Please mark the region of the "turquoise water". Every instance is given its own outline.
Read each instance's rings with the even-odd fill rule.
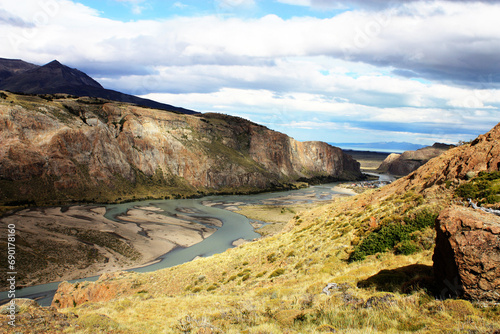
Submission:
[[[178,248],[158,258],[159,262],[131,270],[138,272],[148,272],[170,267],[190,261],[199,256],[207,257],[217,253],[223,252],[229,248],[233,247],[232,242],[239,239],[252,240],[261,236],[254,231],[249,219],[237,213],[224,209],[235,205],[260,204],[283,205],[297,203],[307,203],[319,201],[331,200],[332,196],[340,194],[332,189],[337,183],[315,186],[304,189],[290,191],[249,195],[210,196],[197,199],[167,200],[153,200],[112,205],[108,205],[105,217],[116,221],[120,221],[118,217],[131,209],[138,207],[153,206],[163,210],[155,212],[169,216],[181,213],[193,217],[193,219],[210,217],[220,219],[223,224],[216,232],[206,239],[199,243],[187,248]],[[41,306],[49,306],[52,301],[53,296],[60,282],[56,282],[19,289],[16,293],[16,298],[29,298],[36,299]],[[88,281],[96,281],[99,276],[95,276],[71,281],[69,282]],[[7,292],[0,292],[0,301],[4,302],[7,298]],[[201,219],[200,224],[205,224]]]

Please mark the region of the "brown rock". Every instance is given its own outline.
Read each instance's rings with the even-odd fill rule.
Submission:
[[[414,151],[406,151],[402,154],[398,154],[392,153],[384,160],[378,169],[379,171],[401,176],[407,175],[426,163],[431,159],[440,155],[454,146],[445,144],[435,143],[434,145]]]
[[[358,163],[339,149],[322,142],[299,142],[283,134],[243,119],[220,114],[186,115],[116,103],[90,104],[78,99],[64,98],[47,101],[35,96],[19,96],[8,92],[8,100],[0,99],[0,180],[0,203],[16,202],[58,203],[71,200],[104,201],[144,196],[193,195],[198,193],[259,191],[286,187],[288,183],[304,178],[326,177],[332,179],[355,179],[362,176]]]
[[[437,234],[435,251],[433,256],[435,277],[440,288],[442,297],[457,296],[473,300],[487,300],[500,301],[500,217],[478,210],[457,206],[452,206],[442,211],[436,221]]]
[[[96,282],[78,282],[73,284],[68,282],[63,282],[59,285],[52,302],[51,306],[58,308],[64,308],[77,306],[87,302],[108,301],[115,298],[123,293],[132,291],[133,281],[130,277],[130,273],[120,271],[113,273],[101,275]]]
[[[403,195],[410,190],[416,193],[420,193],[424,196],[435,197],[437,192],[441,196],[446,193],[451,194],[455,186],[468,181],[467,174],[477,174],[482,171],[491,172],[500,170],[500,122],[490,131],[486,134],[480,136],[470,144],[463,145],[453,148],[430,160],[417,170],[385,187],[381,188],[379,194],[380,198],[386,196]]]

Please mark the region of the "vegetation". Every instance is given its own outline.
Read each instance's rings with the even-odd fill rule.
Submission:
[[[357,261],[362,260],[368,255],[372,255],[381,252],[392,250],[399,254],[409,255],[423,249],[417,242],[417,238],[415,232],[424,230],[424,229],[433,227],[437,214],[426,210],[422,210],[414,215],[414,217],[406,217],[401,221],[394,221],[381,227],[367,235],[359,245],[355,247],[349,258],[349,261]]]
[[[129,292],[104,303],[88,303],[60,311],[69,315],[67,321],[79,325],[66,328],[67,333],[111,332],[116,333],[285,333],[393,333],[406,332],[429,333],[461,333],[465,332],[492,333],[500,329],[500,313],[496,306],[483,306],[460,300],[436,300],[432,291],[432,247],[422,247],[422,240],[433,238],[431,225],[437,208],[444,202],[450,202],[449,194],[440,192],[439,197],[431,196],[424,197],[413,191],[384,197],[376,190],[357,195],[355,199],[337,198],[334,202],[295,214],[290,223],[295,229],[231,249],[223,253],[193,261],[176,267],[145,274],[130,273],[122,279],[135,282]],[[367,244],[373,239],[374,244],[392,240],[386,252],[370,255],[359,261],[349,261],[350,255],[358,245]],[[337,288],[331,290],[329,296],[321,292],[329,282],[337,282]],[[381,224],[375,228],[368,226],[373,219]],[[357,245],[349,246],[358,238]],[[72,313],[79,316],[75,319],[71,318]],[[415,253],[414,244],[419,246]]]
[[[478,202],[480,204],[494,204],[500,202],[500,170],[495,172],[480,172],[477,177],[473,178],[468,182],[461,185],[456,189],[455,193],[456,195],[465,199],[471,199]]]
[[[340,333],[392,333],[407,332],[432,333],[493,332],[500,329],[500,314],[494,306],[481,306],[460,300],[440,300],[435,298],[432,289],[432,258],[433,222],[438,208],[450,199],[451,190],[427,198],[411,191],[386,197],[377,194],[380,190],[370,191],[357,196],[355,200],[338,198],[331,204],[321,205],[304,212],[296,213],[289,223],[295,229],[231,249],[221,254],[199,259],[176,267],[145,274],[129,274],[131,279],[138,281],[138,289],[148,291],[147,296],[132,291],[109,302],[86,304],[64,310],[68,314],[75,313],[87,321],[86,316],[93,315],[92,321],[94,328],[122,333],[326,333],[334,331]],[[348,261],[357,247],[365,249],[361,245],[381,247],[387,245],[385,250],[373,255],[365,254],[364,260]],[[328,296],[321,291],[330,282],[338,283]],[[72,327],[68,333],[85,333],[88,329]],[[380,226],[370,227],[370,221],[377,221]],[[100,319],[96,315],[106,315]]]

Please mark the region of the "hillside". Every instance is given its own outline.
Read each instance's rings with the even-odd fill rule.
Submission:
[[[19,60],[15,60],[0,58],[0,90],[5,90],[17,93],[34,94],[52,94],[63,93],[82,97],[85,96],[105,99],[122,102],[131,103],[146,107],[189,114],[197,114],[197,112],[183,108],[170,105],[104,88],[96,81],[86,74],[78,70],[62,64],[56,60],[42,66],[32,64]]]
[[[416,171],[390,185],[349,198],[340,198],[331,203],[295,216],[283,233],[235,248],[218,255],[193,261],[176,267],[146,274],[120,273],[103,276],[97,283],[61,284],[53,303],[63,313],[26,308],[46,319],[51,319],[46,326],[59,326],[71,333],[84,333],[96,330],[111,333],[299,333],[337,332],[342,333],[416,332],[423,333],[460,333],[467,332],[496,333],[500,331],[498,305],[462,300],[442,300],[443,293],[434,289],[432,259],[435,233],[433,226],[436,214],[452,203],[460,203],[455,190],[480,172],[497,172],[500,168],[500,124],[487,134],[479,137],[470,144],[454,148],[431,160]],[[399,239],[394,231],[410,232],[406,239]],[[25,317],[23,323],[31,326],[34,322]]]
[[[18,59],[6,59],[0,58],[0,84],[4,80],[11,77],[29,70],[37,68],[37,65],[31,64]]]
[[[299,142],[287,136],[243,119],[217,114],[190,115],[143,108],[94,98],[78,98],[65,95],[46,95],[38,96],[18,95],[5,92],[0,97],[0,205],[12,206],[27,205],[49,205],[78,202],[103,203],[145,198],[180,198],[215,193],[243,193],[292,188],[305,181],[354,179],[362,177],[358,163],[339,149],[322,142]]]
[[[417,169],[431,159],[436,157],[455,146],[440,143],[436,143],[431,146],[426,147],[413,151],[406,151],[401,154],[392,153],[382,162],[378,169],[379,172],[393,174],[391,175],[402,176],[407,175]]]

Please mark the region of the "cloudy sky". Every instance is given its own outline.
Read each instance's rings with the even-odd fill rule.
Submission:
[[[427,145],[437,141],[451,143],[474,138],[500,122],[500,1],[393,1],[291,0],[180,0],[176,1],[160,0],[0,0],[0,58],[17,58],[41,65],[56,59],[67,65],[84,71],[108,88],[203,112],[219,112],[243,117],[290,135],[299,140],[319,140],[336,143],[353,142],[403,141]]]

